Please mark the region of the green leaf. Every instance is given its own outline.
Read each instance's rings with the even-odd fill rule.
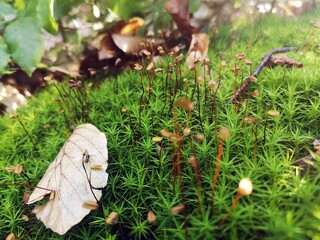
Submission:
[[[21,11],[22,9],[23,11],[26,7],[26,5],[25,0],[15,0],[14,3],[14,8],[15,8]]]
[[[52,34],[56,34],[58,30],[58,26],[55,20],[53,11],[54,9],[54,4],[55,0],[34,0],[25,2],[24,0],[19,0],[20,2],[21,8],[22,10],[20,11],[22,16],[27,17],[35,18],[36,17],[39,22],[40,25],[47,31]]]
[[[8,48],[7,45],[2,37],[0,37],[0,73],[2,73],[5,69],[7,65],[10,58],[10,56],[8,52]]]
[[[0,22],[5,22],[13,20],[16,16],[16,10],[10,5],[4,2],[0,2]]]
[[[143,3],[142,1],[138,1],[122,0],[123,1],[115,0],[109,0],[108,3],[108,7],[122,19],[128,19],[138,14],[139,15],[144,13],[142,11],[143,7]]]
[[[55,0],[54,3],[54,15],[55,19],[59,20],[63,16],[67,15],[71,10],[72,8],[77,6],[83,3],[85,1],[83,0]]]
[[[30,75],[32,74],[36,67],[39,63],[44,52],[44,43],[43,38],[41,32],[41,28],[36,20],[31,18],[21,18],[8,25],[5,30],[4,37],[9,49],[13,59],[18,65]]]
[[[52,34],[56,34],[58,30],[58,26],[54,18],[53,14],[54,0],[40,0],[38,1],[37,10],[37,16],[39,20],[42,27],[47,31]]]

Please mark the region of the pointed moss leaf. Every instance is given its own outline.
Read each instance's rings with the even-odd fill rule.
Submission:
[[[35,213],[37,218],[43,222],[46,227],[62,235],[66,233],[70,228],[81,221],[93,208],[92,203],[96,203],[102,196],[102,189],[107,185],[108,174],[106,171],[108,164],[107,140],[105,134],[101,132],[92,124],[82,124],[77,127],[67,140],[54,161],[51,163],[46,172],[29,198],[27,204],[31,204],[41,200],[47,195],[51,196],[47,202],[34,208],[32,212]],[[91,170],[93,166],[100,166],[100,170]]]
[[[0,37],[0,73],[2,73],[5,69],[10,58],[10,54],[9,56],[7,45],[2,37]]]
[[[44,43],[40,27],[36,20],[31,18],[21,18],[8,25],[5,30],[4,37],[7,44],[10,52],[14,61],[24,70],[30,75],[32,74],[36,67],[39,63],[44,52]]]
[[[37,16],[39,20],[42,27],[47,31],[52,34],[56,34],[58,29],[58,26],[54,18],[53,13],[54,0],[41,0],[38,2],[37,9]]]
[[[0,22],[5,22],[13,20],[16,16],[16,10],[10,5],[4,2],[0,2]]]

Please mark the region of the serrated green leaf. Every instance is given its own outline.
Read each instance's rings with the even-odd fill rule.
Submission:
[[[13,20],[16,16],[16,11],[11,5],[4,2],[0,2],[0,22],[5,22]]]
[[[30,75],[32,74],[36,67],[39,63],[44,52],[44,43],[43,38],[41,32],[41,28],[36,20],[31,18],[21,18],[8,25],[6,29],[5,28],[4,38],[7,44],[12,57],[15,62],[24,70]]]
[[[8,52],[8,48],[7,45],[2,37],[0,37],[0,73],[2,73],[5,69],[7,65],[10,58],[10,56]]]
[[[47,31],[52,34],[56,34],[58,30],[58,26],[54,18],[53,13],[54,0],[39,0],[37,8],[37,16],[43,28]]]

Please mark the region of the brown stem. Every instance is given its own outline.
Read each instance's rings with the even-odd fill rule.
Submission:
[[[18,120],[18,121],[22,127],[29,138],[31,142],[33,145],[33,150],[37,149],[36,148],[35,142],[33,140],[31,136],[20,119],[19,114],[17,118]]]
[[[196,159],[194,168],[196,181],[197,187],[197,192],[198,202],[198,206],[200,213],[202,213],[201,200],[201,184],[200,173],[196,157],[195,159]]]
[[[240,199],[240,195],[241,196],[239,192],[238,191],[234,200],[227,213],[219,224],[219,226],[223,225],[229,216],[230,214],[237,204],[239,199]]]
[[[212,207],[214,203],[214,194],[218,178],[219,173],[220,163],[222,158],[223,148],[224,143],[222,139],[221,138],[218,150],[217,160],[216,165],[214,176],[214,178],[212,184]]]

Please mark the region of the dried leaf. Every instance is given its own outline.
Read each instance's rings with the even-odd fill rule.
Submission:
[[[186,58],[186,62],[188,66],[190,66],[196,61],[199,59],[203,59],[208,56],[209,39],[208,35],[205,33],[198,33],[192,35],[192,39],[188,53]]]
[[[12,113],[10,112],[14,112],[20,107],[26,105],[27,101],[27,100],[22,94],[21,95],[17,89],[9,85],[5,85],[1,83],[0,84],[0,103],[4,104],[6,107],[6,111]]]
[[[102,193],[101,189],[106,186],[108,175],[105,171],[108,165],[107,146],[106,148],[107,141],[106,136],[94,126],[90,124],[82,124],[75,129],[62,148],[55,160],[51,164],[33,192],[30,196],[27,205],[42,200],[46,194],[47,195],[54,191],[55,195],[54,198],[48,201],[43,205],[35,207],[32,212],[36,214],[37,218],[43,222],[45,226],[62,235],[66,233],[70,228],[81,221],[91,210],[83,208],[84,202],[100,200]],[[92,165],[102,165],[102,171],[90,171]],[[83,154],[87,151],[87,155]]]
[[[107,29],[108,32],[111,33],[117,33],[127,35],[134,35],[138,29],[142,27],[144,23],[144,19],[138,17],[134,17],[128,20],[122,20],[115,22],[113,26]]]
[[[111,35],[107,34],[101,39],[100,44],[100,49],[98,53],[98,57],[100,61],[106,59],[111,59],[116,57],[120,55],[119,49],[118,48],[113,41]]]
[[[140,43],[145,43],[145,39],[140,37],[134,36],[130,36],[118,34],[112,34],[111,36],[114,43],[119,49],[125,53],[130,54],[137,54],[145,47]]]
[[[165,9],[170,13],[177,26],[179,30],[182,34],[184,38],[188,40],[188,42],[190,42],[192,34],[197,31],[190,25],[189,16],[189,4],[188,0],[168,0],[164,5]]]
[[[144,20],[142,18],[136,17],[134,17],[125,22],[124,26],[119,30],[119,33],[125,35],[132,35],[136,33],[136,31],[142,27],[144,23]]]

